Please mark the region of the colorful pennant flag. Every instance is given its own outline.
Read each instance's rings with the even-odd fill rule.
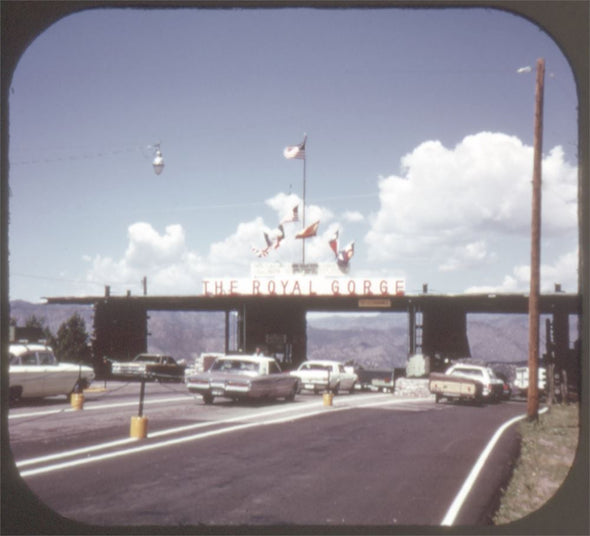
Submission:
[[[319,220],[308,226],[296,234],[295,237],[297,239],[304,239],[316,236],[320,221]]]
[[[298,222],[299,221],[298,210],[298,205],[292,209],[292,215],[289,217],[287,217],[281,221],[281,224],[288,223]]]

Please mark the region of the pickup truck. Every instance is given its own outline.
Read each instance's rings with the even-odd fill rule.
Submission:
[[[453,376],[441,373],[431,373],[429,377],[429,389],[431,393],[435,394],[435,399],[438,404],[441,398],[474,401],[480,404],[482,400],[482,393],[483,385],[479,382],[473,379],[464,378],[457,376]]]
[[[443,373],[431,373],[429,377],[429,391],[434,394],[437,402],[442,398],[450,399],[471,400],[480,403],[487,399],[497,403],[503,396],[504,382],[496,377],[493,371],[489,367],[467,364],[454,364]]]
[[[184,374],[186,366],[177,362],[174,358],[168,355],[143,353],[138,355],[131,362],[112,362],[111,371],[113,376],[128,378],[141,378],[155,380],[180,382],[184,381]]]
[[[328,391],[337,394],[341,389],[353,393],[358,379],[357,373],[352,372],[348,372],[340,362],[328,360],[310,360],[302,363],[297,370],[290,372],[299,379],[300,390],[308,390],[316,393]]]

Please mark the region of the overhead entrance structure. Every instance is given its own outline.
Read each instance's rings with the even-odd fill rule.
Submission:
[[[203,311],[225,313],[225,352],[238,350],[251,354],[262,345],[272,354],[281,354],[281,360],[289,366],[295,367],[305,360],[307,347],[306,316],[308,312],[394,312],[407,314],[409,327],[408,356],[418,353],[428,356],[452,359],[470,357],[471,353],[467,333],[467,315],[471,313],[528,314],[528,296],[523,294],[477,294],[457,295],[423,294],[409,295],[400,291],[387,294],[363,293],[360,286],[328,294],[288,290],[251,294],[215,292],[199,296],[109,296],[65,297],[47,298],[48,304],[81,304],[94,306],[93,352],[96,360],[95,367],[100,374],[103,357],[121,360],[132,359],[135,355],[147,351],[148,331],[147,325],[150,311]],[[552,335],[555,359],[567,361],[570,351],[570,315],[578,315],[582,312],[580,295],[557,293],[541,295],[539,313],[551,316],[553,329]],[[231,339],[236,348],[230,348],[230,317],[234,323],[235,336]]]

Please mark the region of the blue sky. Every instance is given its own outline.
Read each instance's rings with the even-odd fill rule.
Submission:
[[[558,281],[567,292],[577,289],[577,98],[571,70],[556,44],[532,22],[506,12],[478,9],[412,10],[394,8],[383,10],[152,10],[112,9],[90,10],[63,18],[38,37],[22,56],[12,79],[10,98],[10,298],[39,301],[46,296],[101,294],[108,284],[114,294],[141,293],[141,278],[147,275],[149,294],[200,294],[202,277],[248,277],[251,263],[259,261],[250,248],[264,246],[263,232],[271,233],[302,195],[302,161],[284,159],[283,147],[299,143],[307,133],[307,222],[320,218],[319,236],[306,242],[307,262],[334,262],[327,241],[337,228],[342,242],[356,241],[350,277],[405,277],[407,292],[419,292],[425,282],[433,292],[527,292],[530,257],[530,185],[532,162],[535,61],[542,56],[546,61],[543,180],[542,289],[549,292]],[[286,263],[300,261],[300,244],[288,239],[265,260]],[[160,141],[166,167],[159,177],[152,172],[153,145]],[[530,73],[516,73],[524,66],[533,67]]]

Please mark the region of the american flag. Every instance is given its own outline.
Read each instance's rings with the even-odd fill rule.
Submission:
[[[283,154],[285,158],[290,159],[305,159],[305,151],[306,137],[305,135],[303,142],[298,145],[288,146],[284,149]]]

